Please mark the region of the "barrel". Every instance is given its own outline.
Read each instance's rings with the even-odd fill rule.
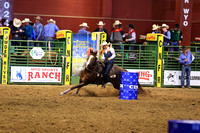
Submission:
[[[120,91],[119,99],[128,100],[137,100],[138,88],[138,83],[139,73],[127,72],[121,72],[121,76]]]
[[[168,133],[200,133],[200,120],[169,120],[168,123]]]

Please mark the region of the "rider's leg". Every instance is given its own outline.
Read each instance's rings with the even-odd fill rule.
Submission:
[[[106,65],[105,71],[104,74],[104,84],[106,84],[109,80],[109,73],[113,66],[113,63],[112,62],[108,62]]]

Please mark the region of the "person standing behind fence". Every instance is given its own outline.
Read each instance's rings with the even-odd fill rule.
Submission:
[[[152,27],[152,33],[160,33],[160,26],[159,25],[153,24]]]
[[[30,22],[31,22],[29,18],[26,18],[21,22],[26,24],[25,25],[23,28],[24,36],[25,41],[26,40],[32,40],[31,36],[33,32],[33,29],[31,25],[30,26]],[[29,46],[33,46],[32,47],[35,45],[31,42],[29,42]]]
[[[53,24],[56,22],[52,19],[48,20],[47,21],[48,24],[45,25],[43,30],[43,34],[42,34],[44,41],[53,41],[54,39],[55,33],[60,30],[59,29],[57,26],[58,25]],[[50,43],[51,47],[55,46],[51,43],[51,45]]]
[[[186,75],[186,86],[187,88],[191,88],[190,85],[190,78],[191,68],[191,64],[194,59],[194,58],[190,51],[187,51],[187,49],[184,45],[182,48],[183,53],[181,53],[181,55],[179,57],[179,62],[182,66],[182,70],[181,81],[181,87],[184,88],[185,88],[184,84],[185,78],[185,73]]]
[[[171,47],[170,50],[171,51],[175,51],[173,50],[178,51],[179,51],[179,46],[178,48],[179,44],[181,44],[183,36],[182,37],[182,32],[179,28],[179,24],[175,24],[175,25],[174,29],[171,29],[171,46],[178,46],[174,48],[175,47]]]
[[[36,37],[36,41],[41,41],[42,40],[42,36],[43,26],[41,23],[42,19],[40,16],[36,16],[38,17],[35,17],[35,22],[36,22],[33,26],[34,31],[35,29]]]
[[[89,25],[88,27],[87,23],[84,22],[78,26],[82,27],[78,32],[78,34],[90,34],[90,32],[85,29],[89,28]]]
[[[96,24],[100,27],[93,31],[96,32],[105,32],[107,36],[106,42],[110,42],[110,37],[108,32],[104,27],[105,23],[104,23],[101,21],[100,20],[98,24]]]
[[[129,28],[129,32],[124,34],[123,37],[126,37],[127,35],[127,39],[125,39],[125,42],[128,44],[135,44],[136,42],[136,32],[135,32],[133,24],[130,24],[126,26],[130,27]],[[134,50],[134,46],[130,46],[129,49],[130,50]]]
[[[162,24],[161,28],[162,28],[164,39],[163,45],[165,46],[169,45],[171,37],[171,32],[166,29],[169,29],[169,26],[165,24]]]
[[[12,24],[11,27],[12,40],[22,40],[21,35],[22,37],[22,26],[21,28],[22,23],[20,19],[14,18],[13,22],[13,26]],[[13,41],[12,43],[12,47],[13,46],[19,46],[19,42],[17,42]],[[17,54],[13,52],[16,50],[14,49],[18,49],[16,47],[15,48],[10,50],[11,53],[13,53],[15,54],[13,55],[17,55]]]
[[[122,46],[123,40],[123,36],[124,32],[122,28],[122,23],[118,20],[117,19],[113,25],[114,28],[113,28],[111,32],[111,36],[110,40],[112,43],[116,43],[121,45],[119,46],[113,46],[117,49],[119,49],[123,50],[123,44]]]

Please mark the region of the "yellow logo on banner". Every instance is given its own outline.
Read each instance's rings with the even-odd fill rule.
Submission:
[[[7,71],[8,65],[8,54],[9,40],[10,30],[6,28],[4,29],[6,30],[0,29],[3,30],[3,56],[2,71],[2,84],[7,84],[7,75],[8,69]]]
[[[0,36],[3,36],[3,27],[0,27]]]
[[[66,31],[62,30],[58,31],[56,34],[56,38],[60,39],[61,38],[66,38]]]
[[[158,35],[158,42],[157,40],[158,46],[158,55],[157,70],[157,87],[161,87],[162,80],[161,76],[162,78],[162,56],[163,42],[163,36],[162,35]]]
[[[91,38],[94,42],[97,38],[97,33],[93,32],[91,34],[92,36]]]
[[[71,61],[72,57],[71,59],[72,54],[71,56],[72,52],[71,50],[72,48],[72,33],[66,33],[67,36],[66,41],[66,50],[67,48],[66,53],[66,59],[65,74],[65,85],[70,85],[71,79]]]
[[[157,35],[159,34],[155,34],[149,33],[148,35],[147,33],[146,40],[149,41],[157,41]]]

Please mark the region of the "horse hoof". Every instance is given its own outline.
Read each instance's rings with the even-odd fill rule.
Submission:
[[[65,94],[62,92],[58,95],[61,96]]]

